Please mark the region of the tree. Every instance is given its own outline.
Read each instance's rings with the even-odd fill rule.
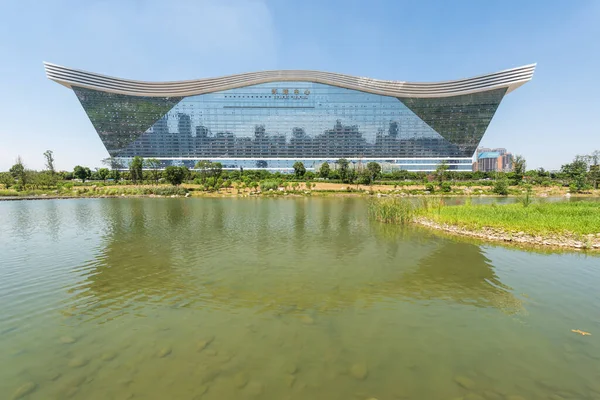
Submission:
[[[346,183],[348,183],[349,163],[346,159],[342,158],[343,159],[338,159],[336,163],[339,170],[339,174],[342,181]]]
[[[586,184],[586,180],[588,167],[586,162],[579,157],[577,157],[572,163],[563,165],[561,167],[561,172],[568,178],[570,186],[574,191],[579,192],[585,188]]]
[[[158,183],[158,181],[160,177],[160,170],[161,164],[159,160],[155,158],[145,159],[144,162],[145,166],[151,171],[151,176],[155,183]]]
[[[101,162],[112,170],[115,170],[124,169],[124,167],[122,163],[117,158],[113,157],[109,157],[107,158],[102,160]]]
[[[436,177],[440,186],[441,188],[441,186],[444,181],[446,177],[449,166],[445,159],[436,167],[435,174]]]
[[[58,181],[59,177],[54,173],[48,170],[49,171],[44,171],[37,173],[32,172],[32,177],[31,182],[32,180],[34,186],[37,187],[48,188],[55,187]]]
[[[27,173],[24,165],[22,160],[20,156],[18,156],[16,162],[9,170],[10,173],[15,180],[18,181],[19,185],[23,186],[24,187],[27,183]]]
[[[514,178],[514,183],[517,184],[521,182],[526,171],[526,162],[525,158],[521,155],[516,155],[513,159],[513,168],[514,175],[513,180]]]
[[[370,172],[366,169],[363,169],[358,175],[358,182],[359,184],[370,185],[372,182],[372,177]]]
[[[587,178],[596,190],[600,182],[600,151],[597,150],[588,155],[577,156],[575,160],[585,162],[588,168]]]
[[[368,174],[369,178],[369,184],[373,184],[371,183],[378,178],[381,172],[381,165],[375,162],[369,162],[367,165],[366,170]]]
[[[209,170],[211,166],[211,162],[207,160],[200,160],[195,164],[194,169],[198,169],[201,179],[201,183],[204,184],[208,175]]]
[[[174,166],[169,166],[165,168],[164,173],[165,180],[173,185],[179,185],[186,179],[188,171],[186,167]]]
[[[594,189],[598,189],[600,181],[600,165],[598,164],[594,164],[590,166],[589,170],[589,174],[588,174],[592,183],[594,187]]]
[[[81,165],[78,165],[74,167],[73,174],[74,177],[81,180],[83,182],[90,177],[91,177],[91,171],[89,168],[80,166]]]
[[[110,173],[110,171],[106,168],[100,168],[97,172],[98,177],[105,182],[108,177]]]
[[[117,169],[113,170],[112,169],[110,176],[113,180],[115,182],[119,182],[119,181],[121,178],[121,172]]]
[[[296,177],[298,178],[302,178],[306,172],[306,169],[303,163],[299,161],[296,161],[293,165],[294,172]]]
[[[143,181],[143,168],[144,162],[143,158],[139,156],[135,156],[131,162],[129,168],[132,182],[136,184],[141,181]]]
[[[210,166],[210,172],[213,177],[218,180],[220,177],[222,173],[222,163],[218,162],[212,162]]]
[[[358,173],[356,169],[354,168],[349,168],[346,173],[346,178],[345,182],[351,184],[355,182],[358,177]]]
[[[7,190],[10,186],[14,185],[15,181],[11,173],[7,172],[0,172],[0,184],[3,184]]]
[[[330,167],[330,165],[326,162],[324,162],[321,166],[319,170],[319,173],[320,177],[324,178],[328,178],[331,170]]]
[[[55,172],[53,153],[53,151],[51,150],[47,150],[47,151],[43,153],[43,154],[46,159],[46,169],[52,174],[56,173]]]

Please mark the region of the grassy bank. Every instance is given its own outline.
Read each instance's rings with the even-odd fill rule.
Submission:
[[[382,222],[399,224],[414,223],[457,235],[477,237],[485,240],[511,242],[544,246],[600,249],[600,202],[583,201],[579,202],[537,203],[521,203],[502,205],[493,204],[487,205],[474,205],[468,204],[453,206],[444,206],[443,199],[424,198],[416,200],[400,198],[373,199],[370,205],[369,212],[372,217]]]
[[[436,208],[426,208],[418,210],[418,214],[439,223],[449,224],[471,229],[481,229],[485,227],[496,228],[511,232],[524,232],[534,234],[552,234],[569,233],[583,235],[600,233],[600,202],[582,202],[535,203],[526,207],[519,203],[503,205],[492,204],[488,205],[465,205]]]
[[[38,196],[71,197],[137,196],[159,196],[184,195],[188,192],[193,196],[238,196],[257,195],[280,196],[288,194],[294,195],[351,196],[375,195],[379,194],[393,196],[416,196],[432,198],[439,198],[438,191],[428,191],[424,185],[352,185],[329,182],[296,182],[269,180],[262,180],[247,184],[236,182],[217,188],[191,183],[184,183],[178,186],[173,186],[169,184],[133,184],[125,182],[114,183],[94,182],[63,182],[54,187],[31,188],[19,190],[15,187],[5,188],[0,187],[0,197],[32,197]],[[452,188],[450,192],[443,193],[445,197],[452,196],[499,196],[488,187],[482,186],[461,186]],[[567,188],[533,186],[530,190],[532,197],[560,197],[571,194]],[[509,196],[522,196],[524,188],[519,187],[509,190]],[[591,190],[587,193],[577,193],[572,196],[600,196],[600,190]]]

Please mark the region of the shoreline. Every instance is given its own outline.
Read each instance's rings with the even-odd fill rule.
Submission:
[[[502,195],[493,194],[437,193],[425,194],[403,193],[389,193],[364,189],[350,191],[346,190],[313,190],[293,191],[253,192],[245,191],[241,193],[235,193],[228,191],[211,192],[190,190],[185,195],[135,194],[108,194],[88,192],[82,195],[68,195],[46,194],[15,196],[0,196],[0,201],[49,200],[95,198],[246,198],[250,197],[261,198],[309,197],[370,197],[377,198],[381,197],[416,198],[466,198],[518,198],[522,196],[516,194]],[[532,199],[563,198],[594,199],[600,197],[596,193],[581,193],[575,194],[555,193],[550,195],[533,195]]]
[[[470,229],[456,225],[437,222],[424,217],[417,217],[412,221],[417,225],[433,231],[443,232],[452,236],[475,238],[487,242],[500,243],[540,248],[571,250],[600,251],[600,234],[578,235],[569,234],[537,235],[524,232],[513,232],[495,228],[485,227],[478,230]]]
[[[84,184],[54,189],[44,189],[19,192],[9,189],[1,190],[0,201],[76,198],[155,197],[184,197],[281,197],[285,196],[362,197],[415,197],[419,198],[436,197],[452,198],[456,197],[507,198],[519,197],[523,195],[523,187],[510,187],[508,195],[501,195],[494,193],[490,186],[480,185],[476,186],[453,183],[452,190],[448,192],[437,190],[430,192],[424,189],[424,185],[396,185],[377,183],[370,185],[337,183],[321,181],[304,182],[293,181],[280,186],[276,189],[264,191],[236,185],[221,188],[217,190],[208,190],[202,185],[191,183],[185,183],[179,186],[175,186],[163,184],[120,185],[92,184]],[[533,186],[531,196],[542,199],[550,197],[596,198],[600,196],[600,189],[594,189],[581,193],[570,193],[568,187],[549,186]]]
[[[544,235],[510,231],[499,228],[483,227],[479,229],[471,229],[458,225],[437,222],[421,215],[412,219],[414,224],[432,231],[444,233],[455,237],[472,238],[486,242],[538,248],[566,250],[600,251],[600,234],[579,235],[569,234],[560,234]],[[179,198],[183,199],[194,198],[288,198],[311,197],[379,197],[378,194],[361,191],[308,191],[298,192],[273,192],[259,193],[246,192],[238,194],[229,192],[197,192],[191,191],[184,195],[127,194],[111,195],[89,193],[83,196],[38,195],[34,196],[0,196],[0,201],[53,200],[85,199],[154,198]],[[434,194],[406,194],[393,197],[410,197],[415,198],[438,197]],[[496,196],[484,194],[468,197],[489,198],[495,197],[504,198],[518,198],[519,196],[512,195],[504,196]],[[444,196],[450,198],[454,197],[459,198],[466,196],[453,194]],[[582,198],[597,197],[587,195],[571,196],[573,197]],[[387,197],[390,195],[382,194]]]

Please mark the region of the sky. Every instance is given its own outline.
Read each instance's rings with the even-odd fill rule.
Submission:
[[[46,78],[42,61],[123,78],[152,81],[166,81],[194,79],[261,70],[286,69],[321,70],[380,79],[427,82],[465,78],[537,62],[533,80],[505,97],[480,144],[487,147],[503,147],[526,158],[528,168],[558,169],[579,154],[587,154],[600,148],[600,1],[572,0],[462,0],[458,1],[350,0],[85,0],[0,0],[0,171],[8,169],[20,155],[28,168],[41,169],[44,165],[43,151],[53,150],[57,169],[70,170],[77,164],[100,168],[108,154],[72,91]]]

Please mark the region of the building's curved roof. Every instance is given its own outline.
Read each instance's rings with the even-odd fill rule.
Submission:
[[[507,88],[507,93],[532,79],[536,63],[471,78],[431,83],[419,83],[383,80],[326,72],[306,70],[280,70],[245,73],[214,78],[169,82],[146,82],[117,78],[65,67],[45,62],[46,74],[48,78],[68,87],[76,86],[96,90],[133,96],[168,97],[176,97],[197,95],[265,83],[284,81],[303,81],[319,83],[381,95],[397,97],[426,98],[437,98],[476,93],[501,88]]]

